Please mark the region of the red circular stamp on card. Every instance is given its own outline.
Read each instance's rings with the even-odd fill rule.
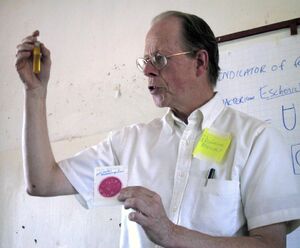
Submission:
[[[101,181],[98,188],[100,195],[102,195],[104,197],[112,197],[118,194],[120,191],[122,187],[122,183],[119,178],[111,176],[112,177],[107,177]]]

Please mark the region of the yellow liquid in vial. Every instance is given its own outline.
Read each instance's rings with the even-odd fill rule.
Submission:
[[[33,51],[33,72],[36,74],[40,73],[41,67],[41,57],[40,44],[37,42],[36,41]]]

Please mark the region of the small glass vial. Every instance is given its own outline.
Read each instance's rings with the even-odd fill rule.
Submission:
[[[40,46],[40,42],[35,42],[33,52],[33,72],[36,74],[40,73],[41,67],[41,55]]]

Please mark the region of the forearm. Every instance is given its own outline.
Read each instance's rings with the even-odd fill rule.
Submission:
[[[271,225],[271,226],[258,229],[257,233],[253,232],[251,236],[235,237],[216,237],[204,234],[196,231],[190,230],[180,226],[175,225],[171,236],[172,240],[169,241],[170,246],[165,246],[171,248],[200,248],[241,248],[283,248],[286,246],[285,233],[285,226],[286,225],[282,224]]]
[[[230,238],[222,237],[215,237],[198,232],[187,229],[182,227],[176,226],[174,231],[175,233],[173,241],[169,247],[170,248],[199,248],[199,247],[204,248],[215,248],[213,247],[222,248],[233,248],[237,247],[242,248],[252,248],[266,247],[255,237],[228,237]]]
[[[38,88],[30,91],[25,91],[25,107],[24,112],[23,135],[23,159],[25,175],[27,186],[27,190],[29,194],[38,195],[42,195],[47,191],[51,173],[57,166],[52,151],[49,139],[46,114],[46,90],[42,88]]]

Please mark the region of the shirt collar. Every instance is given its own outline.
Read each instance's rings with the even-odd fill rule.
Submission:
[[[199,126],[202,122],[202,129],[207,128],[209,128],[220,113],[225,107],[222,102],[221,97],[220,99],[220,94],[216,92],[214,97],[210,100],[204,105],[199,108],[195,109],[190,115],[188,118],[188,125],[193,124],[191,125],[195,125],[197,122]],[[174,128],[175,124],[181,126],[187,126],[184,122],[177,117],[175,115],[170,108],[169,108],[167,112],[163,118],[163,122],[165,122],[172,133],[174,132]]]
[[[199,108],[201,111],[203,115],[202,129],[211,127],[212,124],[219,115],[224,109],[225,107],[220,96],[220,93],[216,92],[214,97],[208,102],[204,105]]]

